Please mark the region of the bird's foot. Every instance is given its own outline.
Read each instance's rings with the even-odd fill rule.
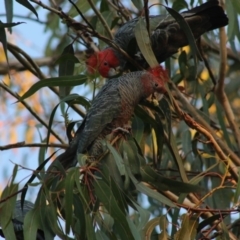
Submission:
[[[130,125],[126,125],[122,128],[123,127],[118,127],[113,130],[112,132],[113,134],[122,136],[125,140],[129,137],[126,137],[131,134],[131,127]]]

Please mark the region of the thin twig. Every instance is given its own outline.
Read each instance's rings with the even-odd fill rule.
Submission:
[[[226,94],[224,88],[224,82],[226,74],[227,59],[227,55],[226,46],[227,38],[226,33],[224,28],[220,28],[220,33],[219,31],[220,37],[220,60],[219,73],[219,77],[218,82],[215,89],[215,92],[218,100],[222,106],[229,124],[230,128],[231,128],[239,149],[240,151],[240,132],[239,127],[236,122],[234,114]],[[223,6],[223,2],[221,2],[222,4]]]
[[[107,23],[100,12],[98,10],[95,6],[95,4],[91,1],[93,0],[88,0],[89,3],[92,8],[92,9],[95,13],[97,17],[98,17],[102,24],[108,34],[109,38],[112,40],[113,38],[110,28],[109,28]]]
[[[212,136],[210,138],[214,140],[215,148],[218,144],[218,148],[221,150],[218,152],[221,156],[221,159],[225,160],[229,159],[228,158],[232,160],[232,164],[235,164],[236,166],[240,166],[240,160],[238,156],[227,146],[225,142],[224,142],[219,138],[215,132],[203,118],[198,114],[196,110],[181,93],[177,87],[172,83],[170,82],[171,85],[177,95],[178,98],[187,110],[191,116],[194,116],[194,118],[198,124],[200,127],[200,124],[204,135],[208,137]],[[233,174],[235,175],[233,176],[236,181],[238,180],[238,173],[237,175]],[[235,172],[238,170],[236,169],[233,171]],[[223,153],[224,155],[221,154]]]
[[[28,104],[28,103],[23,100],[21,100],[19,95],[15,93],[10,89],[9,88],[8,86],[1,82],[0,83],[0,87],[1,87],[20,102],[21,102],[26,109],[28,109],[29,112],[44,126],[49,130],[49,127],[47,123],[38,116],[40,115],[36,114],[36,113]],[[64,142],[60,137],[54,130],[50,129],[50,131],[61,143],[65,143]]]
[[[46,77],[41,71],[37,65],[31,58],[28,54],[21,49],[14,45],[10,43],[8,43],[8,49],[12,51],[17,59],[18,59],[18,61],[22,63],[26,69],[33,73],[34,75],[38,77],[40,76],[40,80],[42,80],[46,78]],[[69,105],[72,109],[76,111],[80,116],[84,117],[85,115],[85,114],[80,108],[75,105]],[[54,87],[49,87],[58,97],[59,95],[59,91]],[[31,65],[17,52],[19,51],[31,64]]]
[[[59,148],[68,149],[66,148],[70,145],[66,144],[62,144],[50,143],[49,144],[43,143],[30,143],[20,142],[16,142],[18,143],[9,144],[4,146],[0,146],[0,151],[8,150],[11,149],[16,148],[33,147],[50,147]]]

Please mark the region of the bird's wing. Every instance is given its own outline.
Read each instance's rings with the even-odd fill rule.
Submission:
[[[90,109],[86,117],[85,124],[84,128],[80,137],[79,138],[78,149],[78,153],[81,153],[87,150],[88,146],[90,146],[93,141],[99,136],[109,123],[110,123],[120,114],[121,108],[121,100],[119,91],[118,87],[118,83],[117,79],[110,79],[103,87],[94,99],[93,104]]]

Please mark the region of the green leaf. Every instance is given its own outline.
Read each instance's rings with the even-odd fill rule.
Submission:
[[[77,220],[73,228],[73,231],[75,235],[81,236],[85,236],[86,234],[86,230],[85,213],[85,209],[83,208],[83,204],[80,198],[77,194],[75,194],[73,195],[74,211],[74,215],[77,219]],[[76,180],[76,175],[75,178]]]
[[[0,42],[2,43],[5,55],[7,62],[8,62],[7,47],[7,42],[5,30],[3,27],[0,27]],[[4,25],[3,24],[0,20],[0,26]]]
[[[77,99],[80,96],[77,94],[73,94],[69,95],[65,97],[56,105],[51,113],[49,120],[48,129],[46,140],[46,143],[48,147],[50,135],[51,134],[50,130],[51,130],[54,117],[55,114],[57,109],[60,104],[65,102]],[[46,148],[47,151],[47,147]]]
[[[76,60],[76,63],[79,62],[76,57],[75,59],[74,56],[74,51],[72,43],[68,45],[64,48],[64,49],[62,53],[56,62],[57,63],[59,63],[59,76],[73,75],[74,65]],[[71,69],[68,69],[69,68]]]
[[[2,228],[2,230],[6,239],[11,239],[15,240],[16,238],[14,233],[14,229],[12,219],[12,217],[16,201],[17,195],[18,194],[12,195],[17,192],[18,188],[18,184],[15,184],[11,183],[10,185],[6,186],[2,193],[1,197],[1,201],[3,201],[4,202],[0,204],[0,213],[1,211],[0,218],[0,225]],[[11,196],[10,198],[8,197]]]
[[[123,149],[122,150],[123,153],[128,160],[128,166],[125,167],[128,168],[134,176],[139,178],[140,174],[140,161],[137,147],[134,141],[129,139],[128,141],[123,141],[122,146]]]
[[[94,239],[96,239],[96,235],[93,227],[93,223],[91,218],[92,217],[87,214],[85,214],[86,226],[86,237],[87,235],[86,239],[96,240]]]
[[[107,144],[107,148],[109,149],[113,156],[116,164],[118,168],[120,175],[123,175],[121,176],[125,175],[125,169],[124,162],[122,158],[116,150],[116,149],[112,147],[112,146],[109,142],[105,143]]]
[[[139,18],[138,22],[135,27],[135,35],[137,43],[142,54],[146,60],[150,67],[154,67],[159,65],[153,52],[151,45],[151,41],[149,37],[148,31],[147,31],[145,23],[143,19],[144,18]]]
[[[231,0],[232,6],[233,4],[234,10],[236,10],[240,15],[240,2],[239,1]]]
[[[183,16],[174,10],[170,8],[166,7],[165,7],[166,9],[179,24],[182,28],[187,37],[189,44],[191,48],[194,60],[194,79],[196,78],[197,70],[197,55],[201,60],[201,56],[199,52],[196,44],[195,39],[191,30],[188,24],[185,20]]]
[[[238,200],[239,202],[240,190],[240,178],[239,176],[238,180],[235,193],[234,196],[234,203],[237,204]],[[238,167],[238,172],[240,172],[240,167]]]
[[[109,7],[109,3],[105,0],[101,0],[100,7],[100,12],[103,13],[105,11],[109,11],[110,10]]]
[[[142,231],[142,230],[148,221],[150,217],[150,212],[143,208],[133,201],[132,202],[132,203],[137,210],[139,214],[139,224],[137,226],[138,230],[141,231]]]
[[[12,23],[13,13],[13,0],[5,0],[5,4],[6,14],[7,21],[8,23]],[[8,29],[10,33],[12,32],[10,26]]]
[[[190,219],[188,215],[187,214],[183,214],[185,215],[182,215],[182,223],[181,227],[177,233],[176,234],[174,239],[177,240],[189,239],[190,240],[191,238],[190,228],[189,227],[190,223]]]
[[[23,209],[23,206],[26,194],[28,189],[28,185],[33,182],[34,179],[38,176],[38,172],[39,172],[43,169],[46,164],[52,157],[55,153],[55,152],[40,165],[38,167],[33,173],[32,175],[24,186],[22,191],[21,198],[21,206]]]
[[[156,217],[156,218],[151,219],[146,225],[143,230],[143,232],[142,236],[144,236],[144,239],[149,240],[151,239],[151,235],[156,226],[158,226],[159,225],[160,217]]]
[[[144,185],[143,183],[138,181],[133,175],[129,167],[126,167],[126,169],[129,176],[133,182],[136,188],[139,192],[143,193],[152,198],[158,201],[171,207],[176,207],[173,202],[161,194]],[[129,166],[128,159],[126,154],[124,154],[124,158],[125,164],[127,166]]]
[[[4,23],[0,21],[0,29],[2,29],[16,26],[20,24],[25,23],[23,22],[9,23]]]
[[[30,89],[25,93],[23,95],[20,99],[19,101],[23,100],[29,97],[43,87],[64,86],[75,86],[83,84],[87,81],[87,77],[84,75],[77,75],[75,76],[69,76],[50,78],[41,80],[30,87]]]
[[[141,0],[131,0],[131,1],[135,7],[139,10],[142,10],[143,8],[143,1]]]
[[[35,14],[35,15],[38,19],[38,15],[34,7],[30,4],[28,0],[16,0],[17,2],[25,7]]]
[[[104,205],[108,211],[110,215],[114,218],[115,222],[114,226],[116,227],[116,230],[122,239],[134,239],[129,227],[128,223],[126,219],[125,213],[121,211],[115,198],[115,196],[113,196],[112,192],[108,185],[102,180],[95,180],[94,182],[94,186],[95,192],[97,196]]]
[[[79,63],[78,59],[74,56],[74,51],[72,43],[70,44],[64,48],[63,52],[57,62],[59,62],[59,77],[68,76],[72,76],[74,73],[75,63]],[[71,87],[67,86],[61,86],[60,88],[59,86],[60,98],[67,96],[70,92],[71,91]]]
[[[24,228],[24,238],[25,240],[29,240],[36,239],[37,233],[37,231],[39,227],[39,211],[36,209],[32,209],[34,210],[30,210],[26,215],[24,221],[23,230]]]
[[[73,215],[73,190],[75,182],[75,171],[69,171],[65,180],[65,214],[66,214],[65,218],[66,226],[65,225],[66,233],[69,234],[70,232],[70,227],[72,223]]]
[[[183,193],[196,192],[200,191],[202,189],[198,186],[187,183],[176,181],[162,176],[152,169],[153,168],[148,165],[146,165],[141,167],[141,172],[143,180],[153,186],[160,191],[165,191],[169,190],[171,191]]]
[[[176,11],[179,11],[183,9],[188,9],[188,5],[185,0],[177,0],[179,1],[174,1],[173,6],[172,4],[172,8]]]

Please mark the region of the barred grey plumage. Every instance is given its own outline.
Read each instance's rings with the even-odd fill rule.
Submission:
[[[149,16],[151,40],[153,51],[159,63],[163,62],[169,57],[178,51],[179,48],[188,45],[188,40],[184,32],[177,21],[170,15]],[[181,13],[191,29],[196,40],[197,39],[206,32],[221,27],[228,25],[228,19],[222,8],[217,0],[212,0],[203,4],[188,11]],[[119,66],[124,70],[128,69],[132,70],[136,70],[134,66],[128,62],[126,60],[118,51],[110,47],[109,47],[104,50],[94,54],[89,57],[86,62],[90,73],[97,69],[101,75],[105,77],[109,76],[113,69]],[[129,21],[119,28],[114,38],[114,41],[135,60],[138,64],[146,69],[148,65],[146,61],[140,52],[135,38],[134,29],[138,21],[138,17]]]

